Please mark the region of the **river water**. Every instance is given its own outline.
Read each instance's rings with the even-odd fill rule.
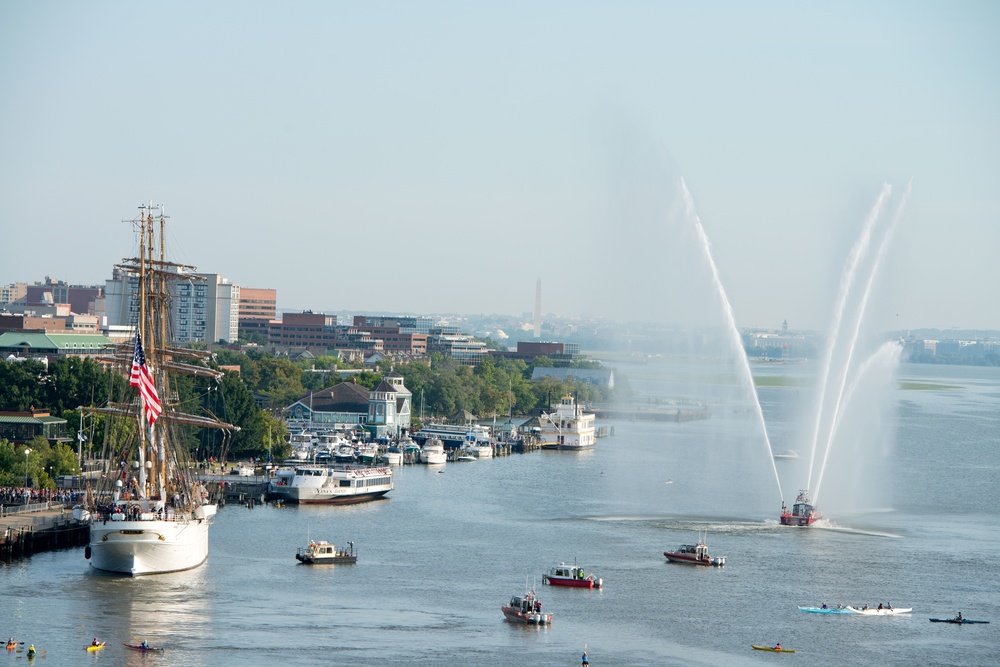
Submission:
[[[0,632],[46,650],[34,663],[56,665],[176,665],[225,667],[251,665],[578,665],[585,645],[592,665],[737,665],[796,659],[802,664],[978,665],[1000,664],[1000,493],[1000,369],[904,365],[900,379],[931,383],[892,393],[894,432],[881,491],[892,490],[869,511],[828,517],[822,526],[798,530],[777,525],[781,498],[760,439],[740,435],[753,429],[752,414],[726,403],[714,403],[712,419],[686,423],[622,422],[589,453],[539,452],[434,468],[410,465],[398,471],[395,490],[385,500],[350,507],[225,507],[212,527],[209,562],[192,572],[134,579],[92,573],[80,549],[46,553],[0,568]],[[804,389],[789,385],[760,389],[771,438],[789,443]],[[303,566],[294,561],[295,550],[310,538],[355,543],[359,561],[353,566]],[[504,622],[499,606],[532,585],[555,620],[550,627],[525,627]],[[577,562],[605,580],[603,591],[542,587],[541,575],[560,561]],[[729,557],[724,569],[666,564],[661,552],[696,539],[703,534],[713,554]],[[913,614],[897,617],[829,616],[799,612],[798,607],[825,603],[912,606]],[[656,379],[671,373],[651,365],[626,369],[640,393],[670,396],[686,389]],[[960,609],[966,618],[992,620],[991,625],[965,626],[929,623],[928,617],[953,617]],[[813,366],[755,368],[755,374],[809,376]],[[144,638],[165,653],[142,655],[124,649],[121,643]],[[799,651],[793,656],[752,651],[750,644],[775,644]],[[786,499],[799,480],[778,462]],[[95,635],[109,646],[94,655],[82,650]],[[8,664],[24,664],[23,654],[7,653]]]

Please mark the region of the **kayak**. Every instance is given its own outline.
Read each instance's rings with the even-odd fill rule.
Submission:
[[[949,619],[943,619],[931,618],[930,621],[933,622],[945,623],[960,624],[989,624],[989,621],[980,620],[960,619],[955,618]]]
[[[779,649],[774,647],[757,645],[751,645],[753,649],[765,651],[778,652],[793,653],[797,652],[793,649],[787,649],[783,648]]]
[[[854,612],[846,608],[827,608],[807,607],[799,606],[798,609],[804,612],[827,614],[853,614]]]
[[[123,645],[128,648],[135,650],[146,652],[156,652],[163,651],[163,648],[156,648],[148,646],[144,647],[138,644],[132,644],[124,643]]]
[[[866,609],[859,607],[848,606],[847,609],[856,614],[868,615],[872,616],[877,615],[882,616],[902,614],[906,614],[911,612],[913,608],[882,608],[884,609],[870,608]]]
[[[85,648],[86,651],[90,652],[102,650],[105,645],[105,642],[101,642],[97,645],[92,645]]]

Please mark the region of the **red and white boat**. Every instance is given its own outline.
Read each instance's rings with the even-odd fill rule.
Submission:
[[[802,526],[803,527],[808,526],[821,518],[821,516],[813,504],[808,490],[800,490],[792,509],[790,511],[783,502],[780,520],[782,525]]]
[[[523,596],[514,596],[507,605],[503,605],[501,609],[505,617],[509,621],[527,624],[544,625],[552,624],[552,614],[541,613],[541,603],[535,595],[534,591],[530,591]]]
[[[696,565],[711,566],[724,566],[726,562],[726,556],[716,557],[711,556],[708,552],[708,548],[704,541],[701,541],[697,544],[691,544],[681,545],[675,552],[663,551],[664,555],[668,561],[672,562]]]
[[[550,569],[549,573],[542,577],[543,584],[558,586],[589,588],[602,588],[603,580],[599,578],[595,578],[593,574],[586,575],[583,568],[575,565],[571,566],[564,563]]]

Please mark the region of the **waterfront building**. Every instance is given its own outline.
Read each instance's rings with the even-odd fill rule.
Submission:
[[[391,370],[376,388],[370,392],[368,422],[367,427],[374,437],[389,437],[398,438],[409,428],[410,424],[412,397],[411,392],[405,387],[403,376]]]
[[[44,359],[51,361],[67,356],[94,357],[105,354],[113,342],[104,336],[75,333],[56,333],[13,331],[0,334],[0,356],[6,358],[12,354],[14,357]]]
[[[71,442],[73,438],[67,437],[65,429],[68,420],[51,416],[50,411],[33,409],[27,412],[0,412],[0,439],[4,439],[14,444],[24,444],[39,436],[45,437],[53,445],[61,442],[66,443]]]
[[[391,371],[383,379],[372,391],[350,380],[304,395],[282,412],[290,431],[318,431],[340,427],[345,428],[361,425],[375,437],[399,437],[410,425],[412,398],[411,392],[405,387],[403,376]]]

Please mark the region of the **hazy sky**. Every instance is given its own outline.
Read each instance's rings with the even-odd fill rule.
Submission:
[[[873,312],[888,327],[1000,328],[1000,8],[997,2],[287,2],[239,2],[3,2],[0,10],[0,284],[56,278],[75,283],[101,283],[133,246],[126,220],[148,199],[168,207],[172,257],[245,286],[276,288],[281,309],[493,313],[531,312],[537,276],[542,276],[545,312],[685,320],[689,304],[677,295],[701,295],[707,275],[675,195],[681,177],[694,198],[738,325],[824,329],[845,259],[885,181],[894,186],[888,217],[912,179],[912,191],[876,281]]]

